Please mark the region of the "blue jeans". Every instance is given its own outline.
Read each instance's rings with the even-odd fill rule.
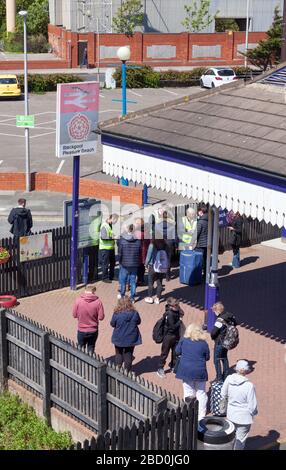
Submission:
[[[214,363],[216,371],[216,379],[219,381],[224,381],[228,375],[229,369],[229,364],[227,356],[227,349],[223,348],[221,344],[216,344],[214,350]],[[223,369],[223,373],[221,367],[221,363],[222,361]]]
[[[239,268],[240,266],[240,251],[239,247],[232,246],[233,251],[233,255],[232,266],[236,268]]]
[[[132,300],[134,300],[136,292],[136,287],[137,269],[135,268],[126,268],[122,266],[120,266],[119,277],[120,289],[120,293],[122,297],[125,296],[127,282],[128,283],[130,284],[130,295]]]

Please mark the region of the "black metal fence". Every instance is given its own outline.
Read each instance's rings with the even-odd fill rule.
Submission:
[[[172,395],[156,385],[137,377],[132,373],[128,374],[96,354],[88,355],[71,341],[11,310],[0,309],[0,387],[5,390],[8,379],[12,379],[43,400],[43,413],[49,422],[51,418],[51,408],[54,407],[74,418],[95,432],[103,434],[107,431],[140,423],[168,409],[175,410],[180,404],[179,398]]]
[[[90,441],[86,440],[83,444],[79,443],[71,447],[71,450],[141,450],[145,451],[150,450],[197,450],[197,427],[198,403],[194,398],[188,406],[179,407],[175,410],[167,410],[157,416],[153,416],[151,420],[148,419],[144,422],[140,421],[139,425],[134,424],[130,427],[120,428],[112,431],[108,431],[104,434],[91,439]]]

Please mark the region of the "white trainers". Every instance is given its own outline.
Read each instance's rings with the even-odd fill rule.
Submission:
[[[152,304],[154,302],[152,297],[147,297],[144,299],[146,303]]]
[[[164,369],[158,369],[157,371],[157,375],[161,378],[165,378],[165,374]]]
[[[117,294],[117,298],[119,301],[122,297],[120,293]]]
[[[155,304],[160,304],[160,299],[157,297],[156,296],[154,300]]]

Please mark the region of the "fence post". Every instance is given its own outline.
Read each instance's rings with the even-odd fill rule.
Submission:
[[[107,370],[106,364],[100,364],[98,367],[98,382],[97,386],[98,392],[97,396],[98,414],[98,434],[104,434],[107,429],[107,396],[106,398],[107,390],[107,375],[106,368]]]
[[[0,389],[2,393],[7,389],[8,381],[8,353],[7,330],[7,326],[6,309],[0,309]]]
[[[42,341],[41,348],[42,360],[41,375],[42,375],[41,379],[43,391],[43,414],[47,420],[48,424],[51,425],[51,379],[50,356],[50,347],[49,334],[45,333],[41,335]]]
[[[167,397],[162,397],[162,398],[155,402],[155,414],[158,414],[164,412],[167,408]]]

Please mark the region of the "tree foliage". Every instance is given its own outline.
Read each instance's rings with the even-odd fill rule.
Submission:
[[[27,17],[27,29],[29,35],[34,35],[42,33],[47,37],[48,33],[49,13],[48,4],[48,0],[34,0],[30,5],[27,9],[28,14]],[[16,20],[16,28],[18,32],[23,32],[23,19],[18,16]]]
[[[184,5],[185,13],[186,11],[186,16],[184,20],[180,23],[185,27],[187,31],[197,33],[203,30],[210,25],[218,13],[218,11],[213,15],[210,14],[209,11],[211,0],[193,0],[192,5]]]
[[[218,32],[233,31],[239,31],[239,27],[235,19],[231,18],[217,18],[216,21],[215,31]]]
[[[114,18],[113,19],[113,27],[116,33],[122,33],[129,37],[134,35],[134,31],[136,26],[140,26],[142,23],[144,15],[143,12],[143,6],[140,0],[124,0],[121,5],[118,9]]]
[[[266,33],[267,37],[266,40],[259,41],[258,46],[242,54],[246,56],[251,64],[256,66],[265,71],[270,65],[271,68],[274,64],[279,63],[281,56],[281,51],[283,28],[283,19],[280,14],[280,10],[277,5],[274,10],[274,15],[273,22],[270,28]]]

